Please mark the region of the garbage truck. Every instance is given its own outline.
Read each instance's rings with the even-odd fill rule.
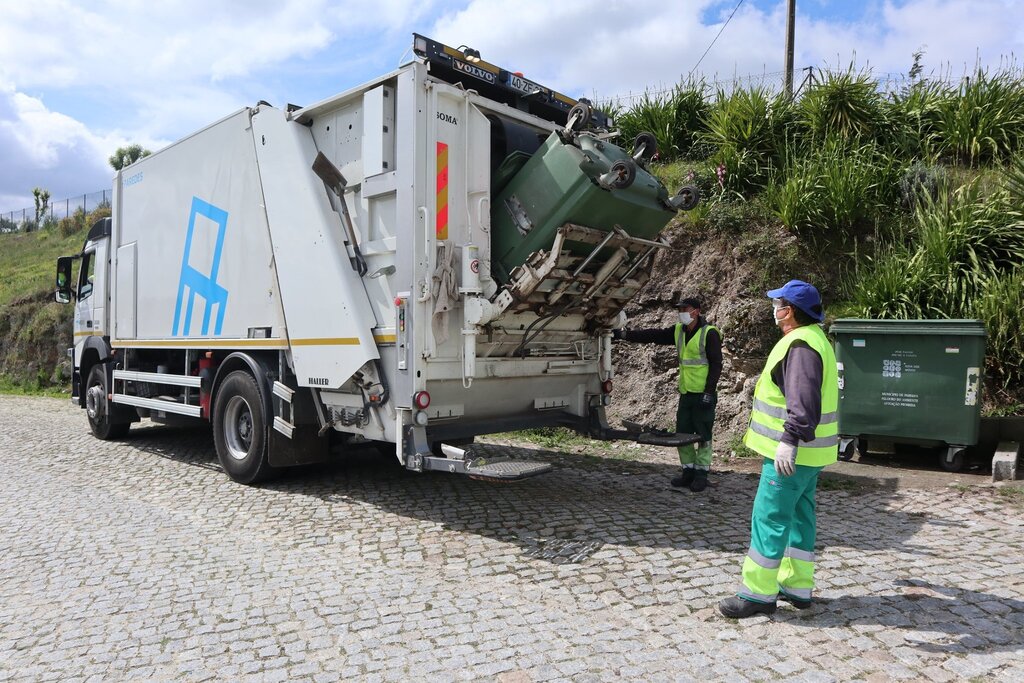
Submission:
[[[698,436],[647,429],[611,429],[604,416],[613,388],[611,330],[622,323],[624,307],[650,279],[654,258],[670,245],[661,232],[678,211],[692,209],[699,199],[691,186],[673,194],[647,170],[656,146],[652,134],[620,141],[608,116],[591,106],[482,60],[474,49],[454,49],[415,33],[412,60],[380,78],[309,106],[274,107],[264,101],[242,109],[116,172],[110,217],[92,225],[80,253],[58,259],[55,298],[74,307],[72,401],[85,410],[92,433],[99,439],[122,438],[143,417],[159,423],[201,420],[211,424],[217,456],[228,476],[241,483],[257,483],[290,466],[322,461],[349,445],[373,443],[411,470],[459,473],[490,480],[523,478],[551,469],[547,463],[481,458],[468,446],[478,434],[560,425],[597,439],[624,439],[669,446],[695,442]]]

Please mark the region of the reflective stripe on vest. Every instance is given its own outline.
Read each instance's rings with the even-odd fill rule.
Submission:
[[[675,327],[675,342],[680,366],[679,371],[678,388],[681,393],[702,393],[705,389],[709,368],[706,350],[706,336],[709,330],[718,330],[713,325],[703,324],[687,343],[685,336],[685,326],[681,323],[677,323]]]
[[[838,449],[838,377],[834,353],[828,339],[818,325],[807,325],[795,329],[778,341],[770,354],[755,388],[753,406],[749,427],[744,437],[744,443],[754,451],[769,458],[774,458],[775,451],[784,435],[784,424],[788,416],[784,394],[771,378],[771,371],[784,359],[794,341],[802,341],[821,356],[823,369],[821,404],[821,415],[812,442],[798,442],[797,455],[797,465],[822,466],[836,462]]]

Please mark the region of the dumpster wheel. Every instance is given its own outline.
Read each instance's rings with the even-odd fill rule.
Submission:
[[[964,448],[952,446],[940,455],[940,462],[941,466],[945,471],[952,472],[959,472],[963,467],[965,459],[964,454]]]

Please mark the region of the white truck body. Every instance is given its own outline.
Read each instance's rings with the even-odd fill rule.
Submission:
[[[111,422],[182,415],[217,422],[218,388],[232,370],[244,369],[258,378],[271,466],[322,460],[324,451],[318,444],[332,431],[351,439],[395,443],[395,456],[409,468],[466,471],[465,455],[451,450],[455,464],[431,454],[431,443],[529,425],[601,422],[612,373],[609,326],[595,330],[582,313],[568,312],[548,321],[527,354],[514,354],[540,313],[512,303],[490,274],[491,216],[491,113],[545,135],[560,125],[433,77],[428,62],[417,59],[375,81],[307,107],[282,110],[263,103],[238,111],[116,173],[110,225],[94,229],[83,250],[75,319],[76,401]],[[332,191],[330,179],[312,169],[319,153],[345,178],[340,194]],[[90,387],[91,366],[107,366],[106,385]],[[260,478],[231,472],[240,482]]]

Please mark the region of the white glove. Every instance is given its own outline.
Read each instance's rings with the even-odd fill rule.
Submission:
[[[795,445],[791,445],[780,441],[775,452],[775,469],[778,474],[783,477],[787,477],[793,475],[795,471],[797,449]]]

